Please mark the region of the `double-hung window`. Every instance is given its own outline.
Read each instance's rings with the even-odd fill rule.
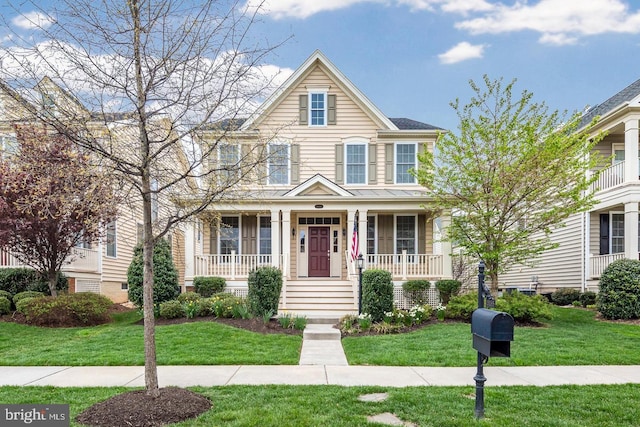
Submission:
[[[397,143],[395,146],[396,150],[395,157],[395,182],[398,184],[413,184],[416,182],[414,177],[410,171],[416,168],[417,154],[417,143]]]
[[[259,219],[259,255],[271,255],[272,248],[271,243],[271,216],[261,216]]]
[[[366,144],[361,144],[346,144],[345,146],[346,154],[345,152],[346,164],[346,184],[366,184],[367,157],[366,154],[367,148]]]
[[[288,185],[290,182],[290,147],[288,144],[278,143],[271,143],[268,147],[268,157],[267,164],[268,184],[273,185]]]
[[[240,247],[240,219],[236,216],[223,216],[221,219],[221,223],[219,237],[220,251],[218,252],[222,255],[230,255],[233,250],[238,255]]]
[[[235,180],[237,176],[237,170],[239,158],[239,146],[236,144],[222,144],[218,147],[219,163],[219,173],[220,179],[223,183]]]
[[[313,126],[326,126],[326,93],[322,92],[313,92],[309,94],[310,98],[310,124]]]
[[[624,221],[625,217],[623,213],[611,213],[611,253],[621,253],[625,252],[624,231]]]
[[[117,257],[117,229],[115,220],[110,222],[106,224],[106,257]]]
[[[407,254],[416,254],[416,247],[417,233],[416,224],[417,226],[416,216],[412,215],[408,216],[403,216],[397,215],[396,218],[396,254],[401,254],[406,250]]]

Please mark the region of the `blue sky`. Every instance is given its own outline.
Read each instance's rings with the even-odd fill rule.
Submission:
[[[319,49],[373,102],[389,117],[407,117],[452,130],[456,130],[458,119],[448,103],[458,97],[464,104],[470,97],[469,79],[480,82],[484,73],[492,78],[517,79],[516,93],[526,89],[533,92],[535,101],[544,101],[552,109],[575,111],[600,102],[640,78],[640,2],[625,0],[525,0],[518,1],[468,0],[269,0],[265,7],[261,23],[255,27],[256,35],[276,41],[293,36],[268,59],[270,63],[289,72],[299,66],[315,49]],[[19,26],[19,18],[14,17],[13,24]],[[246,0],[251,6],[256,0]]]

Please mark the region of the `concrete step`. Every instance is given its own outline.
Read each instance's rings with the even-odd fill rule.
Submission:
[[[348,364],[341,342],[337,340],[305,340],[303,342],[301,353],[299,361],[299,365],[319,365],[342,366],[347,366]]]
[[[303,332],[303,340],[320,341],[320,340],[333,341],[341,341],[341,332],[337,329],[328,324],[307,324]]]

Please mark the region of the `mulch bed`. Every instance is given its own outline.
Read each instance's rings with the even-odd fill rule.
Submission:
[[[211,401],[203,396],[185,389],[174,387],[160,388],[160,397],[148,396],[145,390],[138,390],[116,395],[102,402],[93,405],[76,417],[77,422],[86,425],[100,427],[121,427],[125,426],[140,427],[151,427],[180,422],[197,416],[211,409],[212,405]]]

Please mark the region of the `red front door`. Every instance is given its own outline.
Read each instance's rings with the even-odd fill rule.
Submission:
[[[309,277],[330,277],[330,227],[309,227],[309,252],[308,256],[309,266]]]

